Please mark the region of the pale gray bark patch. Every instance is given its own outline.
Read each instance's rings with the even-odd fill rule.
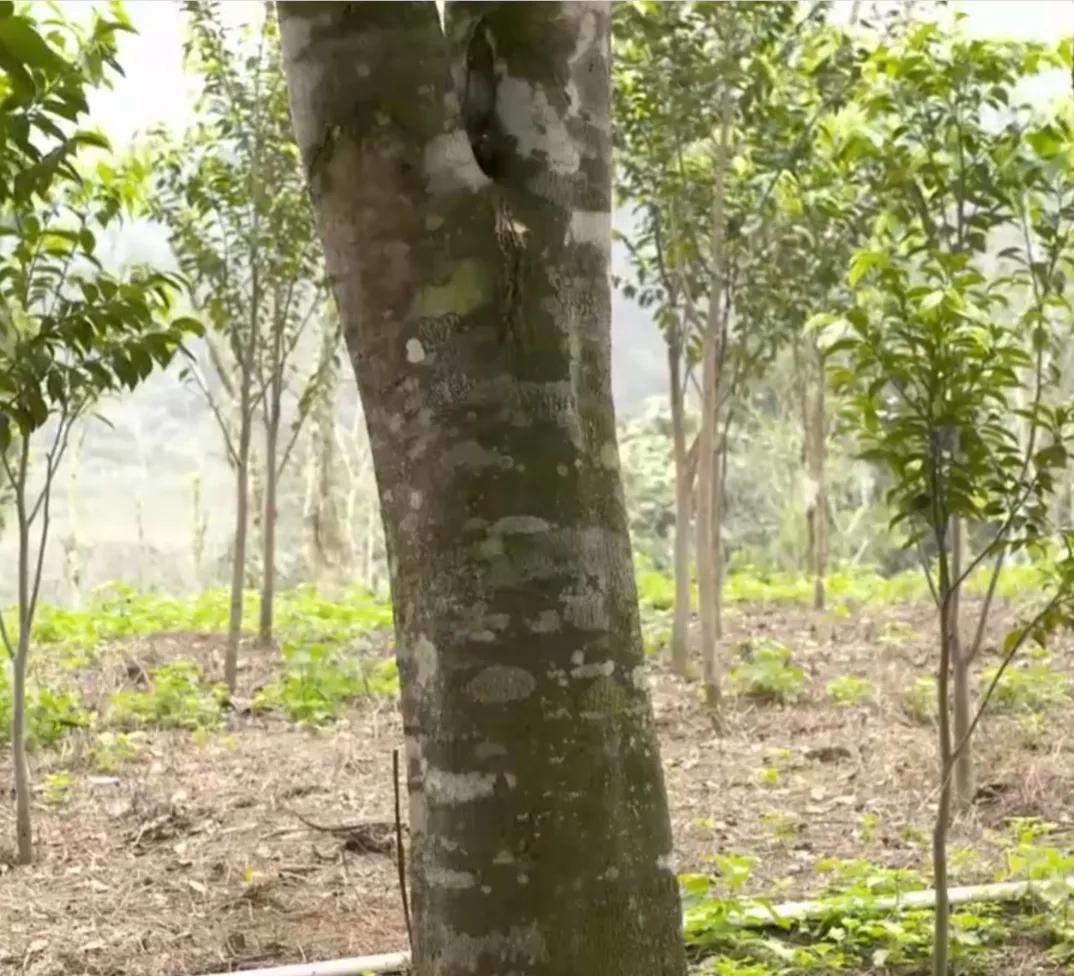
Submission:
[[[600,460],[604,467],[610,470],[618,470],[619,466],[619,458],[617,444],[610,442],[603,444],[600,450]]]
[[[437,649],[425,635],[419,635],[413,647],[413,657],[416,667],[416,684],[421,689],[427,689],[436,677],[438,670],[438,656]]]
[[[453,806],[468,803],[491,796],[495,790],[499,778],[498,774],[475,772],[454,772],[429,766],[426,770],[425,789],[428,804]]]
[[[466,890],[476,886],[477,880],[473,874],[463,871],[458,871],[440,867],[435,867],[427,873],[428,884],[432,887],[459,890]]]
[[[514,926],[505,931],[493,931],[477,936],[468,933],[447,931],[441,933],[438,941],[444,948],[441,962],[446,972],[489,972],[488,963],[494,961],[500,963],[500,973],[521,976],[527,972],[527,968],[536,965],[547,957],[546,941],[537,923],[533,922],[527,925]]]
[[[578,172],[581,156],[560,112],[550,104],[544,92],[526,79],[503,77],[500,81],[497,94],[497,111],[507,135],[513,137],[516,143],[516,152],[522,157],[532,157],[539,153],[548,169],[561,176],[568,176]]]
[[[609,615],[604,600],[603,595],[598,592],[584,594],[566,594],[560,599],[563,606],[563,617],[565,621],[579,630],[596,631],[605,629],[608,625]]]
[[[426,357],[425,349],[419,339],[415,338],[407,339],[406,350],[407,361],[413,364],[418,364],[424,361]]]
[[[481,670],[467,685],[467,692],[473,700],[486,704],[502,704],[528,698],[536,688],[536,679],[530,672],[518,667],[499,665],[494,665]]]
[[[489,531],[494,533],[507,534],[534,534],[547,532],[554,527],[546,520],[538,517],[525,515],[517,515],[503,518],[492,525]]]
[[[530,620],[527,624],[529,630],[534,633],[551,633],[560,629],[561,621],[559,613],[553,609],[541,611],[536,618]]]
[[[476,164],[470,144],[464,130],[456,130],[438,135],[425,146],[424,169],[428,182],[428,189],[431,195],[449,194],[461,190],[476,191],[489,184],[489,180]]]
[[[611,676],[615,670],[615,662],[611,660],[593,662],[588,664],[580,663],[573,667],[571,671],[572,678],[594,678],[602,676]],[[584,653],[581,658],[584,662]]]
[[[508,455],[484,447],[476,441],[468,441],[456,445],[443,456],[450,468],[459,467],[478,470],[491,468],[509,470],[515,466],[514,460]],[[476,518],[467,520],[464,527],[468,529],[482,528],[489,524],[484,520]]]
[[[603,254],[610,254],[611,240],[611,211],[590,211],[576,210],[572,213],[570,225],[568,229],[570,240],[577,244],[583,244],[596,248]]]

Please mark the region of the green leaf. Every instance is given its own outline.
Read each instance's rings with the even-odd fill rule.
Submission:
[[[22,16],[8,16],[0,17],[0,50],[20,64],[52,71],[63,71],[66,67],[66,63],[41,37],[30,21]]]
[[[885,255],[878,251],[860,251],[852,258],[848,274],[848,281],[851,287],[855,287],[872,269],[882,264],[885,260]]]

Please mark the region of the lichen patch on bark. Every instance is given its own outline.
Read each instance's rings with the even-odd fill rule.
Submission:
[[[427,801],[432,805],[447,805],[451,806],[465,804],[491,796],[495,789],[498,778],[497,774],[477,772],[467,772],[459,773],[432,767],[426,769],[426,791]]]
[[[486,704],[501,704],[522,700],[532,694],[536,687],[536,680],[530,672],[518,667],[499,665],[494,665],[481,670],[467,685],[467,692],[473,700]]]

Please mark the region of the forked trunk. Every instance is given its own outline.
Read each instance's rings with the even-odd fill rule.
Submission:
[[[609,9],[605,3],[447,4],[445,38],[434,3],[282,3],[278,7],[293,114],[350,354],[361,390],[385,523],[407,744],[415,972],[422,976],[683,976],[685,961],[666,800],[648,698],[610,389],[608,260],[610,249]]]
[[[716,664],[720,626],[720,588],[717,546],[713,543],[718,526],[716,509],[719,483],[718,432],[719,417],[717,397],[721,356],[720,342],[724,324],[726,293],[723,268],[725,233],[724,187],[730,156],[730,93],[725,85],[722,97],[719,149],[715,164],[712,216],[712,260],[707,313],[702,344],[702,386],[698,470],[698,510],[696,545],[703,676],[706,704],[718,725],[722,705],[719,673]]]
[[[692,478],[687,452],[684,394],[682,378],[682,359],[681,342],[668,342],[668,350],[675,492],[674,580],[675,584],[675,596],[671,645],[672,668],[678,675],[686,675],[688,670],[688,631],[691,613],[690,536]]]

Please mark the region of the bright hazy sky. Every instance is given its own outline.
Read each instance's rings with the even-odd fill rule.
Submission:
[[[121,146],[137,132],[162,121],[179,128],[188,120],[191,89],[181,70],[182,17],[177,3],[166,0],[134,0],[126,5],[140,35],[123,37],[120,57],[127,77],[119,80],[113,91],[100,95],[93,106],[95,122],[103,127],[117,146]],[[1074,0],[963,0],[955,6],[968,14],[967,29],[976,34],[1054,41],[1074,31]],[[261,16],[261,4],[250,0],[227,0],[223,7],[235,20]],[[89,9],[89,3],[70,0],[62,4],[70,12]],[[1058,94],[1067,80],[1054,76],[1047,87]],[[848,10],[851,0],[842,0],[839,5]]]

